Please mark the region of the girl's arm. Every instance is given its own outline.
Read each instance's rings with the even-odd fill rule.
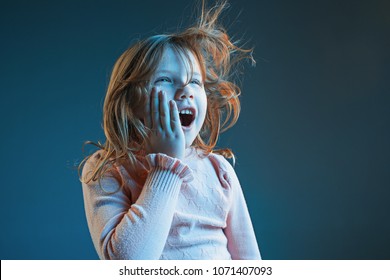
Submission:
[[[231,255],[232,259],[239,259],[256,260],[261,259],[261,257],[255,234],[244,196],[239,181],[235,172],[231,165],[227,161],[225,165],[226,167],[232,194],[232,203],[227,219],[227,227],[223,230],[228,240],[228,249]]]
[[[83,184],[84,199],[88,222],[95,247],[100,257],[104,259],[159,259],[164,247],[170,228],[181,184],[191,176],[190,171],[179,159],[184,157],[185,141],[176,104],[172,101],[168,102],[166,95],[162,92],[157,92],[157,88],[152,88],[144,113],[145,123],[150,130],[146,150],[148,154],[147,158],[150,168],[145,184],[136,202],[132,205],[131,198],[131,193],[120,187],[121,176],[117,172],[103,178],[100,184],[96,182],[88,185]],[[86,175],[91,168],[86,165],[85,171]]]
[[[96,181],[89,184],[83,184],[83,189],[86,214],[89,228],[96,249],[101,259],[159,259],[163,250],[170,228],[181,184],[192,177],[190,170],[179,160],[160,154],[149,154],[147,158],[150,170],[145,183],[136,202],[132,204],[130,191],[126,188],[120,187],[119,173],[112,171],[100,181],[100,185]],[[87,175],[94,163],[87,163],[83,170],[83,176]]]

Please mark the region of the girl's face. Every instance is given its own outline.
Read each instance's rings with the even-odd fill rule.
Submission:
[[[151,78],[151,86],[156,88],[157,92],[164,91],[168,101],[174,100],[177,105],[187,148],[191,146],[203,125],[205,119],[207,108],[207,99],[200,67],[199,63],[190,51],[187,53],[190,59],[189,61],[182,56],[169,46],[164,50],[162,58],[157,67],[155,72]]]

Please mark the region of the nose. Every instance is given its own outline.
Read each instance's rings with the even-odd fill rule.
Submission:
[[[194,98],[193,94],[190,89],[187,88],[187,86],[182,87],[178,88],[176,94],[176,98],[180,100],[183,99],[187,98],[192,99]]]

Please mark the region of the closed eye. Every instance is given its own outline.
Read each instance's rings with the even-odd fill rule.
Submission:
[[[196,84],[200,86],[202,86],[202,82],[196,79],[193,79],[191,82],[191,83]]]
[[[170,78],[166,77],[160,77],[156,79],[155,82],[155,83],[166,82],[170,83],[172,80]]]

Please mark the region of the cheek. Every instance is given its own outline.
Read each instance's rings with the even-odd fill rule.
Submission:
[[[201,104],[200,106],[204,109],[202,110],[207,111],[208,103],[208,99],[206,94],[205,92],[202,96],[201,100]]]
[[[198,106],[199,115],[201,118],[202,122],[204,121],[207,111],[208,103],[206,95],[199,99]]]
[[[168,100],[170,100],[174,99],[175,90],[174,86],[167,84],[165,85],[161,85],[155,86],[157,92],[164,91]]]

